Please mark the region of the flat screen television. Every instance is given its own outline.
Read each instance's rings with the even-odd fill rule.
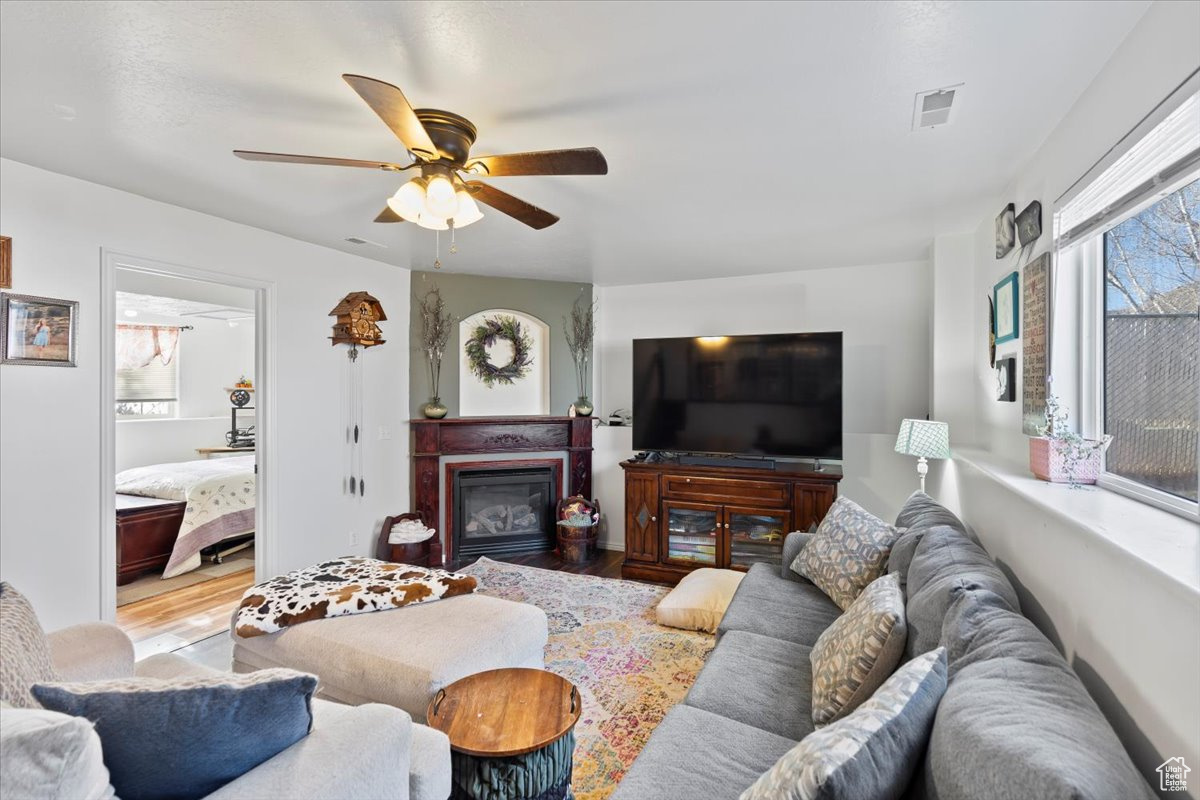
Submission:
[[[633,446],[639,450],[833,459],[842,459],[842,409],[843,341],[841,331],[770,335],[641,339],[633,341]]]

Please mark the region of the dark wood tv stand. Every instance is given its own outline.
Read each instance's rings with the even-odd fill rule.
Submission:
[[[840,467],[829,465],[819,472],[808,466],[779,462],[774,470],[739,467],[689,466],[671,462],[650,463],[631,460],[621,464],[625,474],[625,559],[622,566],[622,577],[673,583],[700,566],[746,570],[755,562],[780,564],[783,537],[792,530],[805,530],[822,519],[837,496],[837,486],[843,475]]]

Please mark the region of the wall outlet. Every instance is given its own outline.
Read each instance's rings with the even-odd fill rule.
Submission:
[[[378,439],[381,441],[386,441],[391,440],[392,436],[391,435],[390,428],[383,426],[379,426],[378,431]]]
[[[349,534],[349,542],[352,547],[356,547],[359,542],[358,532],[355,530],[351,530]]]

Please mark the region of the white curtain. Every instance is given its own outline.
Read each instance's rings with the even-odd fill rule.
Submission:
[[[139,368],[148,365],[157,357],[163,365],[169,365],[176,351],[181,328],[174,326],[159,326],[118,324],[116,331],[116,366],[118,370]]]

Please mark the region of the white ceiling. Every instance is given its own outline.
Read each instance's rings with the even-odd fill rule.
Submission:
[[[201,318],[231,321],[249,320],[254,318],[254,311],[246,308],[238,308],[173,297],[164,297],[119,291],[115,292],[116,302],[117,322],[127,322],[144,314],[148,314],[162,317],[185,318]]]
[[[446,270],[624,284],[926,258],[934,233],[972,229],[995,209],[987,207],[1042,142],[1148,7],[1149,2],[521,3],[483,2],[257,2],[122,3],[97,0],[85,3],[0,3],[0,155],[400,266],[428,269],[433,261],[434,233],[371,221],[403,178],[366,170],[243,162],[229,154],[238,148],[406,162],[400,143],[340,78],[343,71],[368,75],[400,85],[414,105],[455,110],[480,128],[475,154],[585,146],[599,146],[610,162],[609,176],[494,178],[492,184],[562,216],[557,226],[537,232],[484,207],[485,219],[460,233],[457,256],[441,255]],[[962,82],[952,126],[911,132],[914,93]],[[386,249],[348,244],[348,235],[380,242]]]

